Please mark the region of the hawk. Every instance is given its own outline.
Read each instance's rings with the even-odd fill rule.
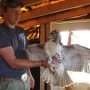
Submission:
[[[67,72],[68,71],[77,71],[81,72],[83,71],[87,73],[90,73],[90,49],[87,48],[77,44],[74,44],[70,46],[66,46],[61,43],[61,38],[59,32],[57,30],[53,30],[55,31],[52,31],[48,37],[47,43],[46,41],[44,45],[38,44],[33,44],[28,46],[28,48],[26,48],[26,51],[28,55],[30,60],[44,60],[48,59],[49,67],[46,67],[41,76],[42,80],[55,86],[59,86],[64,87],[62,86],[68,85],[72,83],[73,83],[73,81]],[[58,63],[53,63],[53,61],[54,60]]]

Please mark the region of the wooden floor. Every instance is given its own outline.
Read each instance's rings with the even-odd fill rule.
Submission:
[[[47,90],[90,90],[90,84],[80,83],[81,84],[75,83],[77,84],[73,84],[66,86],[64,87],[66,88],[62,88],[57,86],[52,87],[54,86],[50,87],[49,85]]]

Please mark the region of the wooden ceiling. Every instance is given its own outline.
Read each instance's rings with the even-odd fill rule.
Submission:
[[[90,18],[90,0],[18,0],[22,2],[23,2],[26,8],[28,8],[28,11],[24,12],[21,13],[21,16],[19,25],[23,27],[27,27],[34,26],[34,25],[46,23],[59,20],[60,21],[64,20],[68,20],[74,18],[86,19],[88,15],[88,18]]]
[[[89,16],[90,10],[90,0],[32,0],[32,2],[29,1],[31,0],[22,0],[20,1],[24,2],[26,7],[28,6],[29,10],[27,12],[23,12],[21,15],[21,19],[20,19],[21,21],[19,22],[23,22],[20,24],[24,26],[22,27],[27,27],[31,25],[31,26],[33,25],[47,23],[53,21],[62,20],[66,20],[72,18],[80,18],[84,16],[86,16],[83,18],[87,18],[87,15]],[[89,19],[90,17],[88,17]]]

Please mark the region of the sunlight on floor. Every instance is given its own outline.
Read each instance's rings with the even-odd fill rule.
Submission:
[[[90,73],[80,72],[68,71],[67,71],[69,75],[74,83],[85,83],[90,84]]]

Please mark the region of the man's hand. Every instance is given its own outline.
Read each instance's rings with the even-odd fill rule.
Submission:
[[[34,89],[35,83],[35,81],[31,73],[31,71],[29,77],[30,75],[30,88],[33,89]]]
[[[42,66],[45,67],[49,66],[48,61],[49,60],[43,60],[42,62]]]

